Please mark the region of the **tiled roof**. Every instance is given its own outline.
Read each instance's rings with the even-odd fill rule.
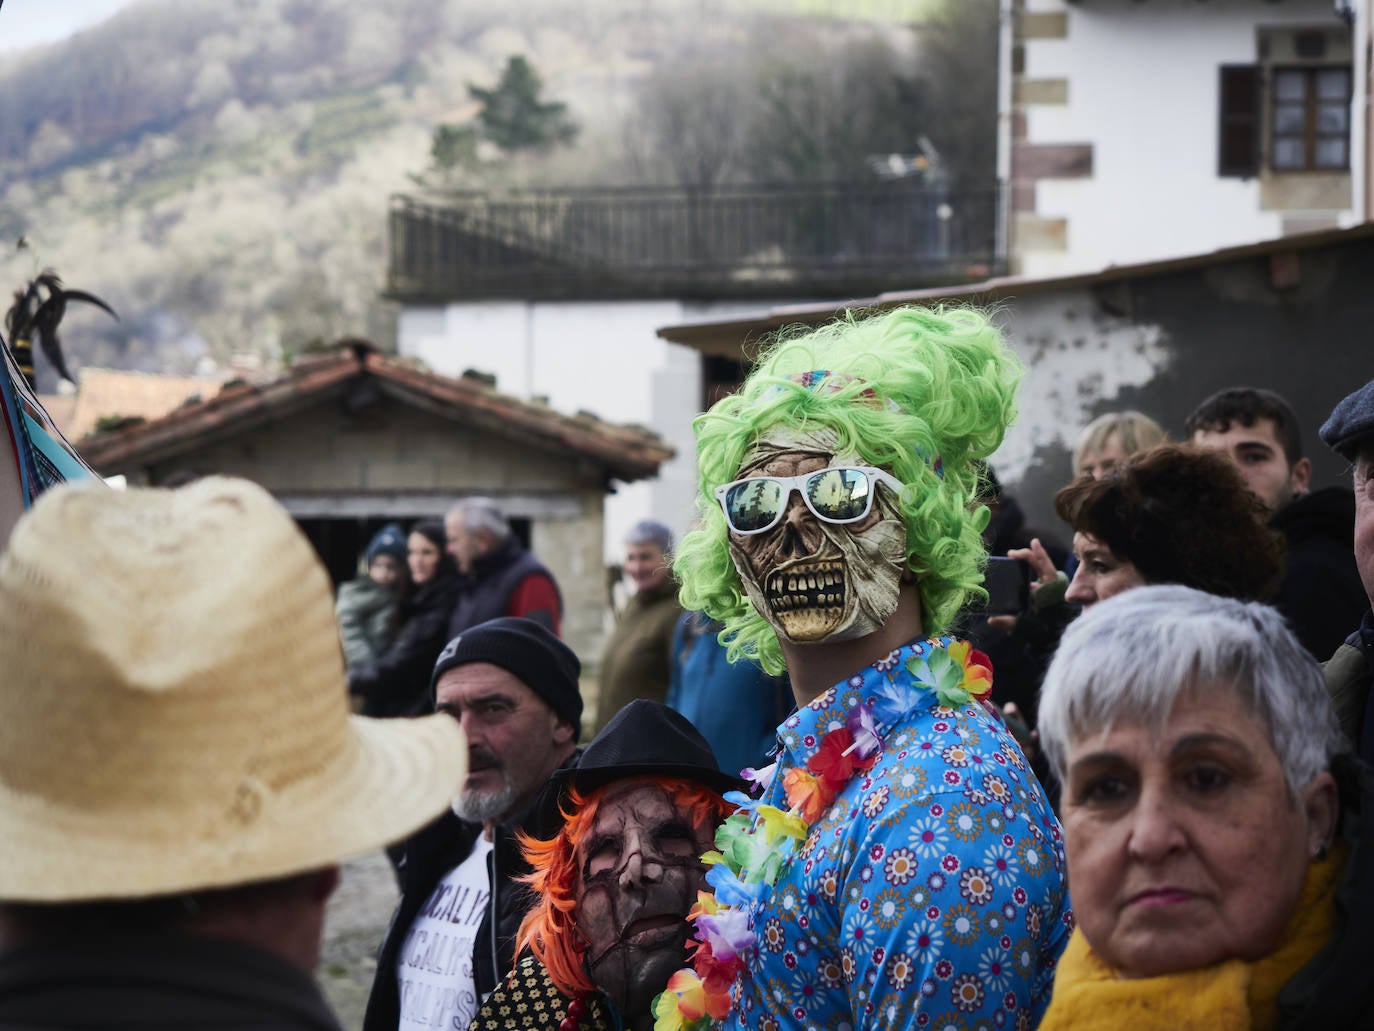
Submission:
[[[78,389],[74,395],[44,395],[41,400],[49,414],[69,440],[76,441],[94,431],[99,420],[117,417],[150,420],[161,418],[193,396],[210,397],[220,389],[222,378],[172,376],[98,368],[82,368],[79,373]]]
[[[656,433],[640,427],[611,424],[591,414],[563,415],[545,406],[501,394],[480,379],[466,376],[455,379],[423,371],[398,358],[384,355],[364,341],[346,341],[332,351],[298,360],[284,376],[257,385],[235,380],[202,401],[182,405],[159,419],[103,432],[81,441],[79,449],[88,462],[101,471],[169,458],[255,427],[266,420],[308,407],[322,394],[354,378],[372,377],[386,395],[444,417],[551,453],[592,460],[613,477],[627,482],[652,476],[675,452]]]

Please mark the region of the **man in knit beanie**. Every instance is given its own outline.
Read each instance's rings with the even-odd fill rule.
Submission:
[[[403,897],[381,951],[364,1025],[365,1031],[431,1026],[467,1027],[479,1003],[512,968],[516,930],[532,900],[516,879],[529,872],[513,839],[520,831],[540,836],[538,797],[556,770],[577,764],[582,704],[579,688],[580,663],[575,654],[546,627],[527,618],[503,617],[485,622],[454,637],[437,659],[431,683],[436,709],[457,719],[468,733],[470,771],[452,809],[408,841],[400,870]]]

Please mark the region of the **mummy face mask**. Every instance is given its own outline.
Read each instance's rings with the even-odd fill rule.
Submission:
[[[643,1014],[674,972],[684,965],[691,928],[685,917],[704,885],[705,868],[698,857],[713,845],[714,826],[692,827],[691,818],[674,807],[670,793],[651,781],[637,780],[612,786],[601,800],[589,831],[578,844],[577,926],[587,942],[585,961],[591,980],[626,1014]]]
[[[889,485],[869,475],[861,489],[875,491],[866,515],[859,520],[839,524],[821,519],[795,489],[782,502],[786,507],[781,519],[767,530],[749,535],[730,531],[730,553],[750,601],[785,641],[802,644],[857,639],[875,632],[891,617],[897,607],[905,558],[906,533],[895,495]],[[834,437],[821,433],[762,442],[747,456],[738,477],[798,477],[831,467],[864,467],[862,460],[835,454]],[[820,496],[811,501],[824,511],[844,512],[841,507],[828,508]]]

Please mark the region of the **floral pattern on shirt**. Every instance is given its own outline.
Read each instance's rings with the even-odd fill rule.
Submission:
[[[770,892],[749,914],[757,939],[746,958],[727,1025],[742,1029],[814,1031],[903,1028],[1033,1028],[1048,1004],[1055,962],[1071,931],[1061,828],[1019,748],[999,718],[975,701],[956,709],[941,704],[933,691],[919,691],[910,708],[884,731],[878,763],[846,784]],[[853,706],[872,701],[883,683],[913,684],[906,663],[952,643],[945,638],[909,644],[833,688],[787,719],[779,729],[780,759],[766,801],[787,809],[782,783],[788,770],[804,767],[826,733],[842,725]]]

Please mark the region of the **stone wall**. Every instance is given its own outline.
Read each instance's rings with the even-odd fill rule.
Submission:
[[[336,397],[229,439],[146,468],[123,470],[133,483],[159,483],[177,471],[242,476],[265,486],[295,511],[302,499],[309,500],[311,518],[411,518],[439,515],[461,497],[481,494],[503,501],[510,516],[530,521],[532,548],[556,577],[565,602],[564,636],[585,664],[594,665],[599,655],[607,612],[603,549],[604,472],[587,460],[552,454],[535,446],[468,427],[387,399],[356,414],[347,413]]]
[[[563,636],[582,661],[585,669],[597,666],[604,636],[608,607],[603,539],[602,495],[583,492],[577,496],[579,511],[574,517],[552,517],[532,522],[531,548],[553,573],[559,584],[564,606]]]
[[[154,468],[151,475],[178,467],[240,475],[260,483],[275,492],[330,491],[449,491],[468,494],[531,491],[546,493],[586,489],[598,481],[585,464],[489,433],[473,429],[394,402],[384,402],[358,416],[347,415],[338,404],[323,403]]]

